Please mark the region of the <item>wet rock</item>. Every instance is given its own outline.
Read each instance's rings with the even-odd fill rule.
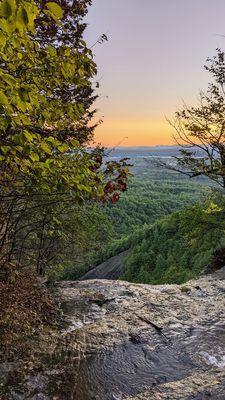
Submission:
[[[67,325],[60,332],[48,332],[39,343],[34,344],[32,363],[27,360],[20,360],[9,367],[4,366],[0,368],[3,385],[2,393],[7,393],[7,399],[80,400],[159,400],[201,400],[208,399],[221,400],[225,398],[225,270],[189,282],[185,285],[165,285],[159,286],[137,285],[126,282],[103,280],[92,280],[76,282],[64,282],[58,286],[58,292],[61,299]]]

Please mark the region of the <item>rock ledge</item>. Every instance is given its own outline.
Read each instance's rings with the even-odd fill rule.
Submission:
[[[62,282],[58,288],[67,323],[62,331],[49,333],[32,356],[32,360],[22,361],[14,365],[2,365],[0,369],[3,382],[9,393],[7,399],[54,400],[157,400],[164,399],[201,400],[206,399],[225,400],[225,268],[212,275],[203,277],[180,286],[176,285],[167,285],[157,286],[134,284],[120,281],[92,280],[77,282]],[[13,382],[12,376],[17,377]]]

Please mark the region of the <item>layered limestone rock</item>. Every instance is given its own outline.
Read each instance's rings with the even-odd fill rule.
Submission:
[[[58,289],[67,322],[61,331],[49,333],[43,338],[42,342],[36,345],[31,359],[3,366],[1,371],[3,386],[7,387],[8,392],[7,399],[78,400],[176,400],[206,399],[225,400],[225,268],[212,275],[205,276],[181,286],[175,285],[150,286],[117,281],[101,280],[92,280],[77,282],[64,282],[59,285]]]

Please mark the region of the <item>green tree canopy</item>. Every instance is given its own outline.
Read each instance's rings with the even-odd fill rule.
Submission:
[[[54,217],[55,205],[69,200],[77,203],[93,200],[110,200],[114,202],[118,200],[120,190],[125,190],[128,171],[126,161],[110,163],[103,163],[103,149],[99,148],[92,149],[88,148],[89,142],[92,138],[95,126],[90,123],[95,111],[92,106],[97,96],[94,92],[93,85],[97,70],[92,53],[83,39],[85,24],[81,21],[91,2],[87,0],[77,0],[73,2],[67,0],[49,1],[1,0],[0,5],[0,169],[0,185],[1,215],[0,238],[1,259],[4,264],[12,258],[13,250],[23,229],[20,222],[35,219],[35,225],[38,230],[40,241],[42,236],[40,229],[44,224],[47,206],[48,216]],[[38,211],[39,220],[30,216],[31,210]],[[22,249],[26,248],[23,242]]]

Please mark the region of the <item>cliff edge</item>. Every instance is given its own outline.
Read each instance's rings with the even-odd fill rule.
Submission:
[[[184,285],[167,285],[155,286],[105,280],[93,280],[74,282],[70,281],[59,284],[58,291],[64,313],[65,324],[60,330],[46,333],[39,343],[35,343],[31,358],[0,366],[2,393],[6,393],[4,399],[37,400],[165,400],[202,400],[206,399],[225,400],[225,268],[211,275],[203,276]]]

